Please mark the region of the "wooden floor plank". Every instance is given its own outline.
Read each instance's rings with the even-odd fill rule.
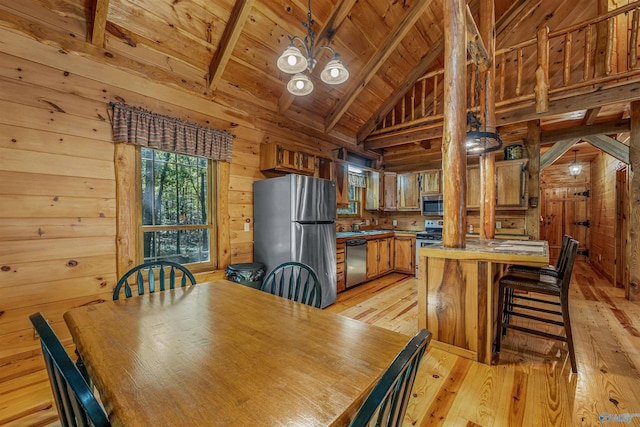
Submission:
[[[578,374],[571,373],[566,344],[556,342],[510,330],[503,342],[499,363],[493,367],[473,362],[432,347],[428,349],[418,373],[404,423],[405,427],[422,426],[592,426],[603,425],[599,416],[620,416],[630,418],[624,425],[640,426],[640,404],[640,305],[624,300],[624,290],[613,286],[585,262],[576,262],[570,289],[570,308],[578,365]],[[411,335],[417,331],[416,278],[393,274],[338,294],[338,301],[327,310]],[[517,319],[518,324],[527,325],[528,319]],[[559,330],[554,326],[548,326],[549,331]]]

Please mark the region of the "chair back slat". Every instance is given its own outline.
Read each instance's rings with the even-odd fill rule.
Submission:
[[[375,419],[375,426],[395,427],[401,425],[406,411],[407,405],[413,386],[418,368],[431,337],[429,330],[423,329],[411,339],[407,345],[397,356],[375,386],[351,422],[349,427],[361,427],[368,426]]]
[[[146,292],[153,293],[158,289],[162,291],[175,288],[176,275],[176,271],[182,272],[181,287],[186,287],[187,282],[195,286],[196,280],[192,273],[184,266],[175,262],[165,261],[151,261],[139,265],[126,272],[119,280],[114,290],[113,297],[114,300],[119,299],[121,288],[124,288],[125,296],[128,298],[132,296],[129,280],[135,276],[138,291],[138,295],[142,295]],[[155,269],[159,269],[158,280],[156,280]],[[169,269],[168,275],[164,270]],[[169,283],[167,287],[167,275]]]
[[[578,240],[571,239],[566,251],[564,264],[561,273],[562,275],[560,276],[562,280],[561,287],[563,295],[568,295],[568,291],[571,279],[572,273],[579,244]]]
[[[71,359],[51,327],[39,311],[29,317],[40,338],[43,355],[60,420],[63,427],[87,426],[91,425],[98,427],[111,426],[104,410],[98,402],[89,386],[76,366]]]
[[[314,270],[310,267],[304,264],[296,262],[286,262],[273,269],[262,283],[261,290],[271,293],[278,296],[309,305],[320,307],[321,303],[321,290],[320,283]]]

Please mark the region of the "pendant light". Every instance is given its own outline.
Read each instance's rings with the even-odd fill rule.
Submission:
[[[502,141],[496,132],[487,131],[486,126],[486,107],[484,113],[484,127],[478,116],[479,104],[480,75],[477,56],[474,56],[474,64],[476,77],[474,90],[475,100],[475,112],[471,111],[467,112],[467,124],[469,128],[466,135],[465,144],[467,155],[479,155],[499,150],[502,146]]]
[[[314,46],[316,34],[312,29],[314,23],[311,11],[311,0],[308,0],[308,7],[307,22],[301,23],[307,30],[307,34],[304,39],[298,36],[288,36],[290,40],[290,44],[284,51],[277,61],[277,65],[278,69],[287,74],[294,74],[291,80],[287,85],[287,90],[292,94],[296,96],[303,96],[312,92],[314,87],[313,84],[307,75],[302,73],[306,70],[310,73],[314,70],[317,63],[316,57],[322,49],[327,49],[332,53],[333,57],[326,65],[320,75],[321,80],[326,84],[335,85],[345,82],[349,77],[349,72],[338,58],[339,55],[330,47],[325,45],[319,46],[316,50]],[[295,41],[304,49],[304,53],[300,48],[296,46]]]
[[[574,148],[574,160],[569,166],[569,174],[575,178],[581,173],[583,167],[582,164],[577,162],[577,154],[578,150]]]

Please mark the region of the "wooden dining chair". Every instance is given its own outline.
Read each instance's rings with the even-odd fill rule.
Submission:
[[[370,425],[391,427],[400,426],[403,420],[417,371],[423,355],[432,335],[430,331],[423,329],[416,334],[396,357],[369,394],[351,422],[349,427],[362,427]]]
[[[92,425],[96,427],[111,426],[107,415],[93,394],[91,389],[61,343],[53,330],[42,314],[38,312],[29,317],[40,339],[43,355],[60,420],[63,427],[88,426]]]
[[[578,241],[570,239],[558,272],[558,278],[543,274],[509,273],[499,279],[498,312],[495,351],[500,354],[502,337],[506,334],[507,328],[567,343],[572,371],[577,373],[577,366],[572,335],[569,311],[569,287],[578,246]],[[543,324],[549,324],[563,327],[563,335],[551,333],[544,330],[535,328]],[[532,320],[532,326],[526,327],[510,323],[513,316]],[[547,295],[544,299],[533,295],[535,294]],[[527,293],[516,293],[514,291],[522,291]],[[524,305],[524,302],[534,303]]]
[[[314,270],[309,266],[305,264],[291,261],[283,263],[274,268],[266,277],[261,286],[261,290],[272,294],[319,308],[321,305],[322,296],[320,283]]]
[[[130,298],[132,294],[130,281],[137,286],[138,295],[143,295],[146,291],[153,294],[156,290],[163,291],[166,289],[174,289],[176,284],[176,273],[181,272],[180,286],[185,287],[188,281],[192,285],[196,285],[196,280],[192,273],[184,266],[175,262],[165,261],[151,261],[139,265],[129,270],[121,277],[117,283],[113,293],[113,300],[118,300],[123,287],[126,298]],[[158,270],[158,279],[156,283],[155,270]]]

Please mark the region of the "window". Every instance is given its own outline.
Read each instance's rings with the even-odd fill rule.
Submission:
[[[160,151],[141,147],[141,225],[140,230],[144,256],[144,261],[161,260],[173,261],[183,264],[201,263],[211,265],[215,259],[213,247],[215,240],[213,222],[213,185],[212,181],[214,162],[203,158]]]
[[[338,216],[352,216],[356,217],[360,216],[361,208],[361,192],[362,194],[361,188],[357,187],[353,185],[348,185],[348,208],[342,208],[337,210]]]

